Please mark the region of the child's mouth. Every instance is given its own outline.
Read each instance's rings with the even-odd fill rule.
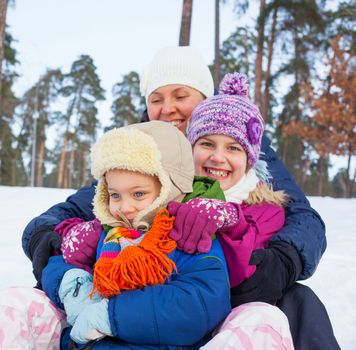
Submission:
[[[229,175],[229,171],[225,170],[215,169],[204,167],[204,170],[208,177],[212,177],[222,179],[226,178]]]

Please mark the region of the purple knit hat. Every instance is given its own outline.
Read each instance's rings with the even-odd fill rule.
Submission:
[[[248,81],[245,75],[237,73],[227,73],[220,84],[219,90],[219,94],[202,101],[193,111],[191,121],[187,135],[188,139],[193,146],[199,138],[208,135],[213,135],[220,134],[231,137],[243,147],[248,157],[248,163],[252,168],[259,156],[262,136],[264,129],[264,122],[257,106],[252,103],[248,97]]]

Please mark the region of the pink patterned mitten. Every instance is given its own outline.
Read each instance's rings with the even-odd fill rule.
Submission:
[[[93,266],[96,260],[96,252],[98,243],[101,235],[102,229],[100,222],[96,219],[86,222],[78,218],[72,218],[64,221],[55,227],[55,231],[61,236],[63,237],[61,249],[66,262],[82,268],[91,273],[93,272]]]
[[[233,204],[214,199],[199,198],[195,198],[185,203],[171,202],[168,206],[169,214],[176,216],[173,228],[169,234],[172,239],[176,240],[178,248],[188,253],[192,253],[197,252],[204,253],[210,250],[212,242],[212,237],[218,229],[235,225],[238,221],[238,212]]]

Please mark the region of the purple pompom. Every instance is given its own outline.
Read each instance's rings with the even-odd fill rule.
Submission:
[[[248,97],[249,87],[249,83],[247,78],[246,75],[238,73],[229,73],[224,76],[224,77],[220,84],[219,89],[219,94],[236,95],[243,97]]]

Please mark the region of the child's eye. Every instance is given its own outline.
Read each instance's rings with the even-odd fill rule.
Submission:
[[[186,98],[188,96],[184,95],[179,95],[181,96],[177,96],[177,100],[182,100]]]
[[[232,151],[241,151],[241,147],[237,146],[229,146],[229,149]]]
[[[141,191],[138,191],[134,193],[134,197],[136,198],[140,198],[144,196],[145,194],[145,193]]]
[[[209,147],[209,148],[213,147],[213,144],[211,142],[205,141],[203,141],[198,144],[204,147]]]
[[[115,199],[120,199],[121,198],[120,194],[116,193],[111,193],[110,196],[110,198]]]

